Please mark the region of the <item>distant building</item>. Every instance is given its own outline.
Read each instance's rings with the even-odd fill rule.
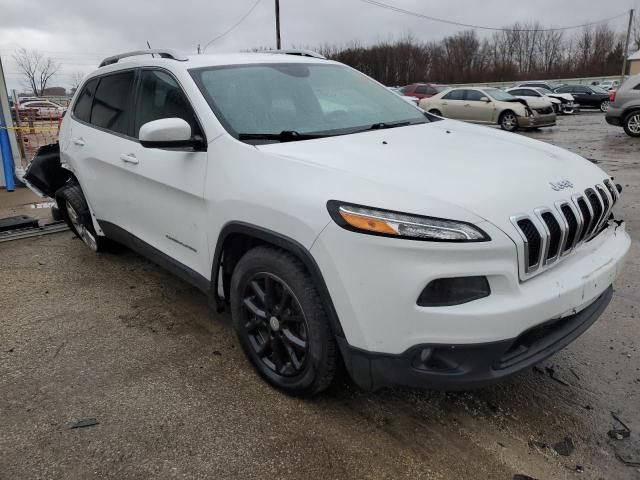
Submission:
[[[640,50],[628,57],[629,69],[629,74],[631,75],[640,74]]]
[[[43,96],[65,96],[66,94],[66,89],[63,87],[49,87],[44,89],[42,97]]]

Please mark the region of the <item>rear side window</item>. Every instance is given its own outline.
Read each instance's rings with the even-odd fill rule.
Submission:
[[[86,83],[78,98],[73,111],[75,117],[80,120],[88,123],[90,120],[91,108],[98,80],[97,78],[91,80]]]
[[[131,116],[131,107],[130,96],[133,89],[134,71],[127,71],[125,72],[109,75],[101,78],[97,88],[93,105],[90,122],[94,125],[117,133],[125,134],[129,133],[129,124]]]
[[[201,134],[199,127],[192,109],[185,95],[176,81],[172,76],[164,72],[156,70],[144,70],[141,75],[141,82],[140,93],[137,105],[135,128],[135,137],[137,138],[140,127],[147,122],[165,118],[180,118],[185,120],[191,127],[193,134]]]
[[[443,97],[443,99],[452,100],[463,100],[464,96],[464,90],[452,90]]]

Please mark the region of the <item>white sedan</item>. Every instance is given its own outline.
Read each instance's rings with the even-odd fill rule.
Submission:
[[[525,99],[534,98],[540,98],[548,100],[553,106],[556,114],[572,114],[578,111],[578,107],[573,96],[568,93],[556,93],[542,87],[516,87],[505,90],[514,96]]]
[[[63,115],[65,108],[55,103],[48,100],[36,100],[32,101],[28,101],[20,104],[19,108],[21,115],[25,115],[21,112],[27,112],[31,110],[35,111],[36,118],[41,119],[58,119]]]

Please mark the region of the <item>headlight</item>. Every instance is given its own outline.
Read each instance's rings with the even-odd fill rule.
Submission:
[[[337,224],[345,229],[362,233],[416,240],[450,242],[472,242],[487,241],[491,238],[476,226],[466,222],[408,214],[340,202],[331,199],[327,205],[330,215]]]

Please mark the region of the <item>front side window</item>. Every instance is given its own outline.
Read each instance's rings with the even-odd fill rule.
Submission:
[[[90,123],[96,126],[118,133],[125,134],[129,134],[129,124],[131,113],[131,107],[130,96],[133,89],[134,71],[126,71],[102,77],[101,78],[97,88],[91,111]]]
[[[273,63],[237,66],[207,67],[191,70],[190,73],[212,109],[228,131],[239,138],[247,138],[252,135],[278,135],[282,132],[322,136],[348,134],[382,126],[386,127],[429,122],[429,117],[401,98],[355,70],[340,65],[303,63]]]
[[[477,90],[466,90],[466,92],[465,99],[469,101],[481,101],[481,99],[486,96],[481,92]]]
[[[166,72],[155,70],[145,70],[141,72],[140,91],[137,107],[135,127],[135,134],[137,138],[140,127],[150,121],[167,118],[181,118],[190,124],[193,134],[200,134],[200,129],[192,109],[184,93],[174,78]]]
[[[426,94],[428,93],[427,88],[426,86],[419,86],[415,88],[415,93],[420,94]]]
[[[91,109],[95,93],[96,87],[99,79],[95,78],[88,81],[79,95],[74,108],[73,113],[77,119],[88,123],[90,120]]]
[[[443,99],[450,100],[463,100],[464,98],[464,90],[457,89],[459,90],[452,90],[443,97]]]

